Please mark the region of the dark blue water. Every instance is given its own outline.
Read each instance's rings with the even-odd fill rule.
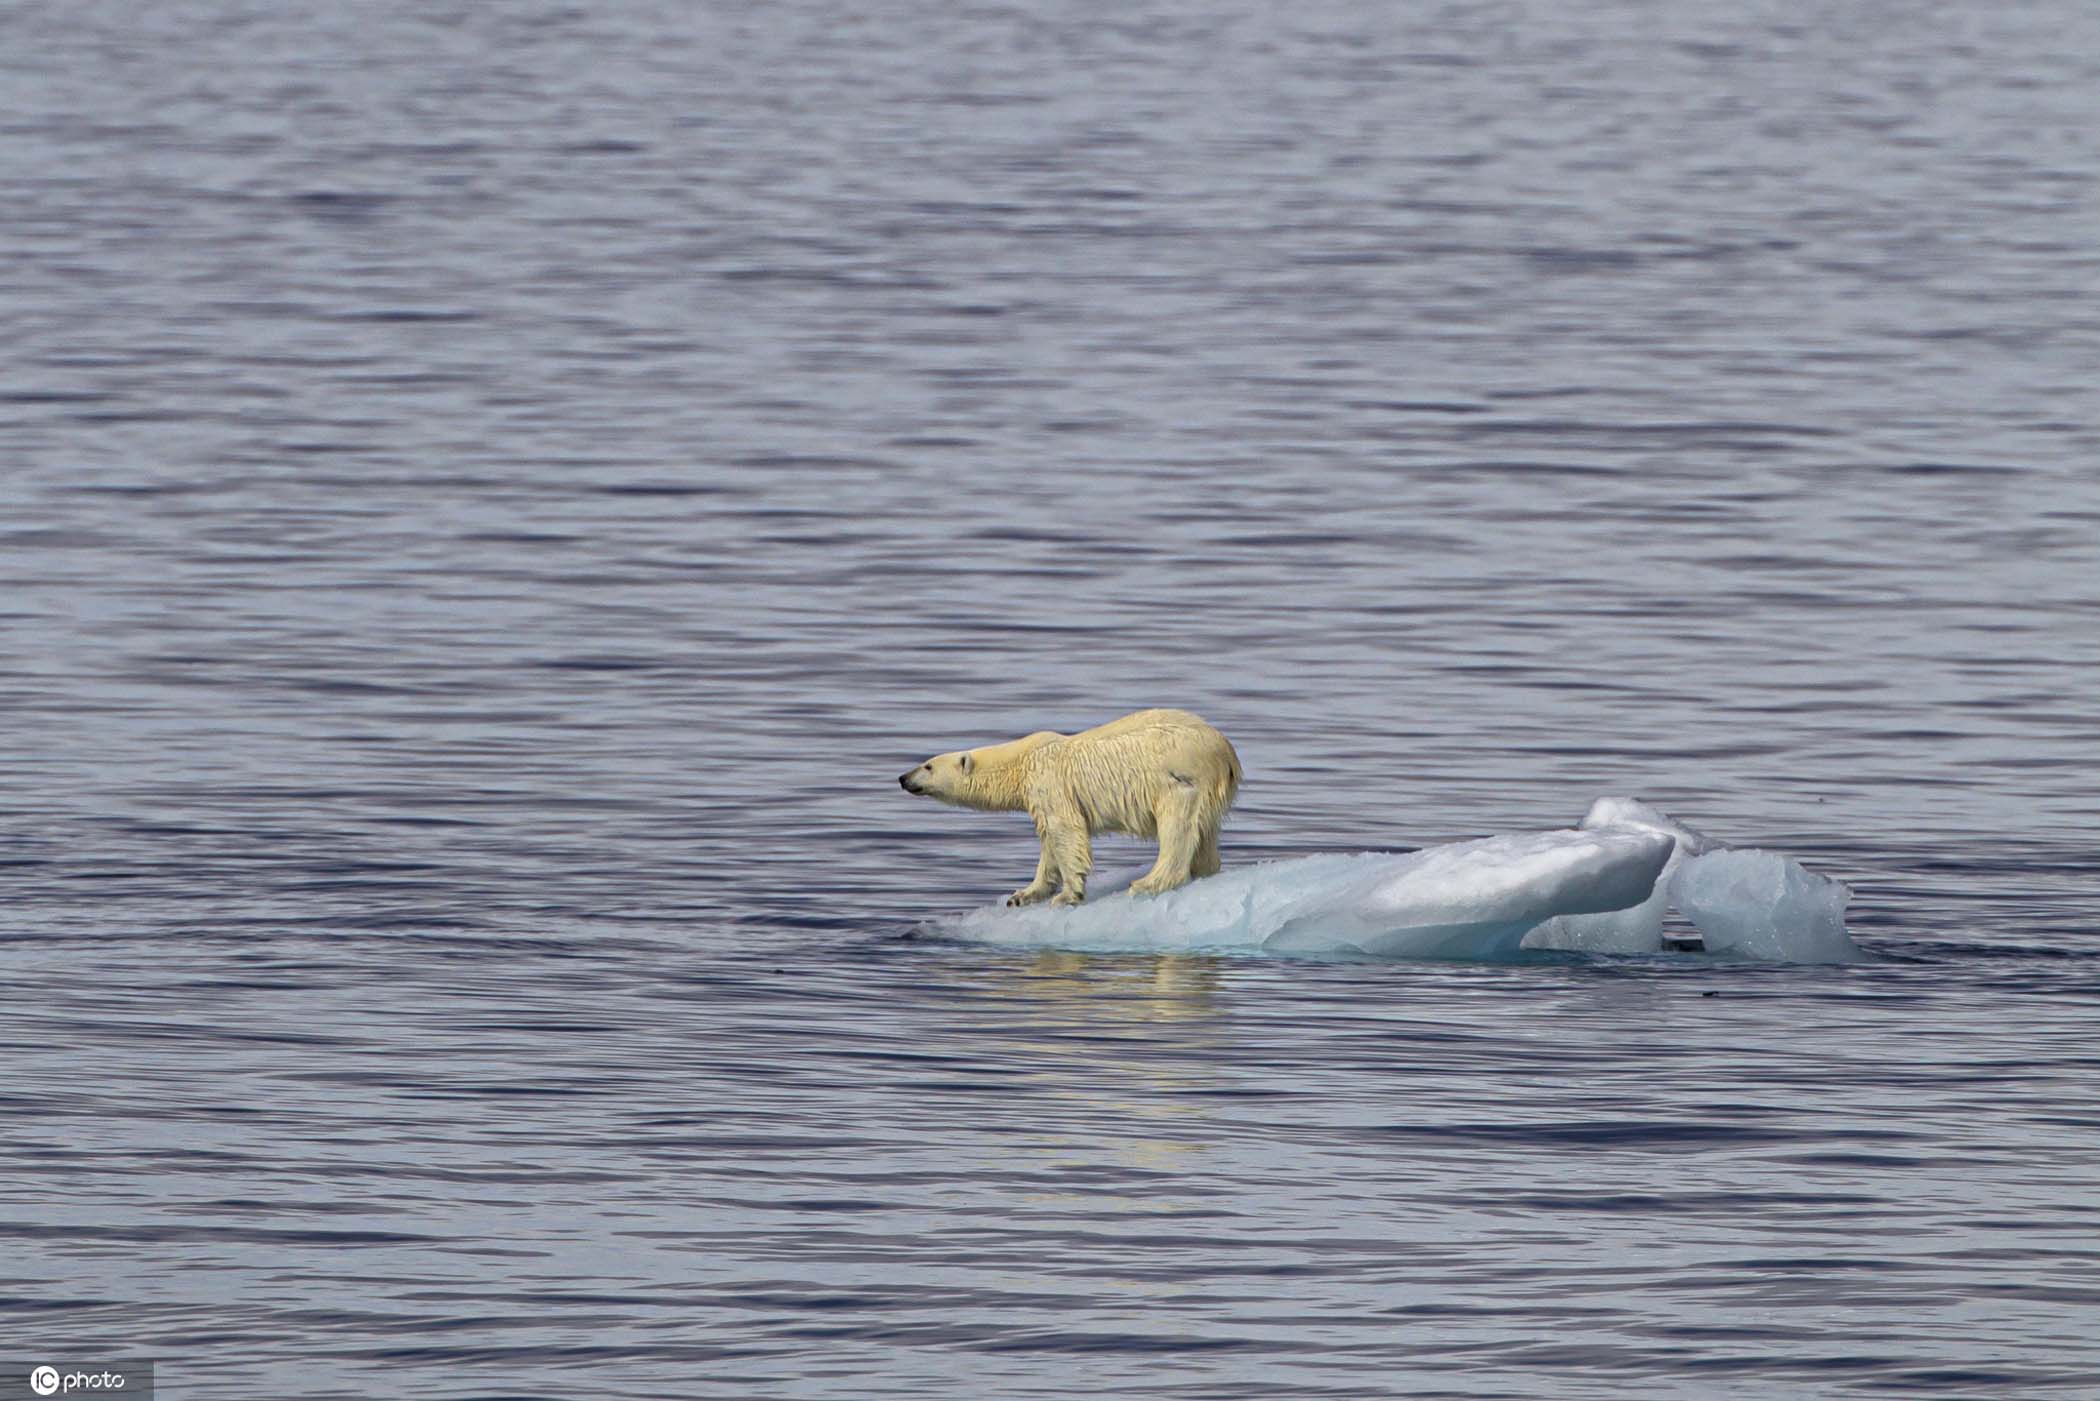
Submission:
[[[1946,7],[1684,3],[838,5],[176,3],[0,7],[0,701],[5,710],[0,1356],[155,1358],[164,1396],[1501,1398],[2091,1395],[2100,1392],[2100,796],[2100,11],[2072,0]],[[1233,736],[1247,771],[1226,862],[1560,826],[1612,791],[1851,882],[1861,966],[1757,969],[1676,957],[1470,966],[1020,954],[897,936],[1025,881],[1035,854],[1027,822],[916,803],[893,776],[928,753],[1157,704],[1195,708]]]

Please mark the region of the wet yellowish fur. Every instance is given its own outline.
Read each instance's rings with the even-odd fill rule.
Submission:
[[[958,806],[991,811],[1028,811],[1035,823],[1043,851],[1034,880],[1008,898],[1010,904],[1081,902],[1091,867],[1091,836],[1114,831],[1159,842],[1159,856],[1150,872],[1129,887],[1135,894],[1155,894],[1220,870],[1217,834],[1242,778],[1237,754],[1223,735],[1189,711],[1150,708],[1072,735],[1044,731],[1001,744],[937,755],[899,778],[906,790]]]

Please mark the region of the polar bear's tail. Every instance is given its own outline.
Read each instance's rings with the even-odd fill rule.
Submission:
[[[1236,752],[1228,740],[1224,740],[1221,734],[1226,761],[1226,769],[1220,791],[1213,796],[1221,818],[1233,806],[1243,775],[1242,768]]]

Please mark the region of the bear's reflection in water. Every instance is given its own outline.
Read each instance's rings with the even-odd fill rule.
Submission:
[[[1105,1020],[1160,1022],[1207,1021],[1218,1015],[1214,997],[1222,977],[1221,959],[1175,952],[1137,958],[1104,956],[1071,951],[1043,950],[1036,954],[1011,980],[1014,993],[1088,1010]]]
[[[1139,957],[1046,950],[996,972],[979,986],[1017,1013],[1013,1018],[990,1018],[985,1030],[998,1038],[984,1052],[1010,1066],[1018,1063],[1031,1095],[1030,1123],[1055,1127],[1018,1138],[1033,1160],[1031,1172],[1074,1177],[1082,1186],[1045,1191],[1038,1201],[1084,1203],[1089,1213],[1109,1208],[1137,1213],[1177,1212],[1193,1205],[1172,1183],[1200,1169],[1212,1145],[1203,1133],[1207,1095],[1218,1084],[1211,1068],[1221,1063],[1219,990],[1224,961],[1199,955],[1169,954]],[[1129,1183],[1125,1190],[1104,1186],[1104,1177]]]

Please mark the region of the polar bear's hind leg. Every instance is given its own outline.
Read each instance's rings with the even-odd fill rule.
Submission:
[[[1200,797],[1194,784],[1177,775],[1161,798],[1154,813],[1160,852],[1151,871],[1129,887],[1132,894],[1151,895],[1181,886],[1190,880],[1204,834],[1200,820]]]
[[[1218,836],[1216,830],[1206,830],[1201,834],[1190,868],[1191,878],[1201,878],[1218,874],[1222,866],[1218,845]]]

